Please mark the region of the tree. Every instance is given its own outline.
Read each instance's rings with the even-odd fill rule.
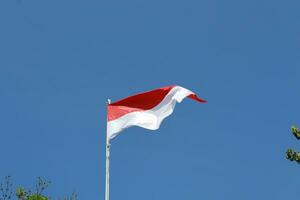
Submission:
[[[291,161],[295,161],[300,164],[300,152],[296,152],[296,151],[292,149],[288,149],[286,152],[286,158]],[[300,138],[300,131],[297,127],[293,126],[291,128],[292,133],[296,138],[298,141]]]
[[[34,190],[28,189],[23,188],[25,187],[17,187],[14,193],[13,184],[10,176],[6,176],[4,179],[3,183],[0,183],[0,200],[11,200],[15,199],[20,200],[51,200],[51,199],[43,194],[43,193],[48,187],[50,185],[50,181],[48,181],[40,177],[38,177],[36,183],[35,188]],[[69,197],[62,198],[65,200],[77,200],[77,195],[76,193],[72,193]]]

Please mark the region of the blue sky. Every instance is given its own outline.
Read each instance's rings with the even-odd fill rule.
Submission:
[[[300,125],[299,113],[300,57],[300,1],[259,0],[245,1],[232,0],[188,1],[162,0],[158,1],[130,0],[125,1],[77,0],[1,0],[0,5],[0,68],[0,177],[11,174],[17,185],[33,186],[35,177],[42,176],[54,182],[47,193],[55,197],[67,195],[75,190],[83,200],[104,199],[105,167],[105,153],[106,99],[110,97],[114,101],[132,94],[159,87],[176,84],[189,88],[209,101],[206,105],[187,100],[177,106],[174,114],[165,121],[159,130],[155,132],[135,127],[128,129],[112,141],[111,180],[111,199],[175,200],[222,199],[239,200],[268,199],[277,200],[298,198],[300,166],[285,160],[285,150],[290,147],[300,150],[300,144],[290,133],[289,129],[292,124]]]

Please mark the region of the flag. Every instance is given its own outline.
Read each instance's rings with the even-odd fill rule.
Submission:
[[[180,86],[168,86],[146,92],[134,95],[123,99],[113,103],[108,104],[107,113],[107,140],[114,138],[117,134],[126,128],[133,126],[137,126],[148,129],[154,130],[158,129],[162,121],[167,117],[171,115],[177,102],[180,103],[183,99],[187,97],[201,103],[207,102],[206,101],[197,97],[196,94],[189,90]]]

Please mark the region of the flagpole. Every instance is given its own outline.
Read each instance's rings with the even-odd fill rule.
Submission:
[[[110,144],[108,139],[107,138],[106,145],[106,183],[105,196],[105,200],[109,200],[109,184],[110,182],[109,177],[110,173],[109,175],[110,169]]]
[[[106,176],[105,193],[105,200],[109,200],[109,194],[110,192],[109,187],[110,179],[109,174],[110,176],[110,142],[108,137],[106,133]],[[108,99],[107,103],[110,104],[110,99]],[[106,130],[107,132],[107,129]]]

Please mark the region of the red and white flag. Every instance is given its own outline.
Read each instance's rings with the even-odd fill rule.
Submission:
[[[178,86],[168,86],[166,87],[160,88],[146,92],[134,95],[113,103],[108,104],[107,125],[107,138],[108,140],[113,138],[120,132],[124,129],[133,126],[137,126],[148,129],[153,130],[158,129],[162,121],[173,112],[176,102],[180,103],[186,96],[192,99],[201,103],[207,102],[206,101],[197,97],[195,93],[185,88]]]

